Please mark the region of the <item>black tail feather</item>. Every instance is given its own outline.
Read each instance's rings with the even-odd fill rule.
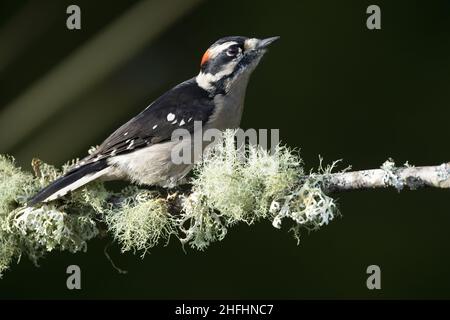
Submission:
[[[65,175],[57,179],[41,190],[31,198],[28,200],[27,205],[32,206],[39,203],[43,201],[55,193],[82,178],[88,174],[94,173],[104,169],[108,166],[105,158],[96,162],[92,162],[70,171]]]

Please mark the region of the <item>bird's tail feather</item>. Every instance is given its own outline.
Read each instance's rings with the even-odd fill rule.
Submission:
[[[100,177],[106,173],[109,168],[105,158],[96,162],[92,162],[70,171],[65,175],[57,179],[41,190],[28,201],[27,205],[32,206],[38,203],[54,200],[66,194],[71,191],[75,190],[84,185]]]

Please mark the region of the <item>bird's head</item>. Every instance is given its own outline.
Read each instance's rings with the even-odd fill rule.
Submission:
[[[196,79],[197,83],[205,90],[212,92],[226,93],[239,79],[243,79],[247,80],[252,71],[253,71],[266,51],[269,45],[280,37],[272,37],[264,39],[251,38],[239,36],[221,38],[207,49],[202,58],[200,72]]]

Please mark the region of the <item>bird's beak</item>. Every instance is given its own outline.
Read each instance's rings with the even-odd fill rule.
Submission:
[[[268,47],[271,44],[280,38],[279,36],[274,36],[276,37],[272,37],[264,39],[263,39],[258,42],[257,49],[264,49]]]

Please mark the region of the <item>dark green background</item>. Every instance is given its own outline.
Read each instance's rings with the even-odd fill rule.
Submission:
[[[22,166],[28,169],[33,155],[58,165],[71,158],[84,155],[89,146],[100,143],[110,132],[172,86],[196,74],[202,52],[216,39],[226,35],[281,36],[255,72],[249,86],[242,128],[279,128],[281,139],[288,145],[301,148],[307,169],[317,166],[319,153],[327,162],[342,158],[355,169],[375,168],[391,156],[400,164],[406,161],[418,165],[432,165],[450,160],[448,141],[450,82],[450,1],[251,1],[229,0],[225,1],[203,1],[101,81],[70,101],[26,136],[7,148],[0,145],[0,152],[14,154]],[[450,232],[449,192],[444,190],[424,190],[398,193],[392,190],[345,193],[338,195],[342,216],[318,232],[304,235],[299,247],[286,228],[280,231],[265,222],[250,227],[242,225],[231,229],[224,241],[214,244],[205,252],[189,250],[185,255],[176,239],[166,247],[157,247],[142,260],[131,254],[120,255],[117,245],[109,249],[116,263],[130,273],[120,276],[102,254],[107,240],[92,241],[86,254],[51,253],[36,269],[25,257],[0,279],[0,298],[398,298],[450,298]],[[45,25],[0,72],[0,110],[24,93],[50,71],[133,6],[137,1],[46,1],[36,1],[33,18],[16,36],[22,36]],[[14,0],[0,2],[0,30],[17,14],[32,2]],[[65,27],[65,8],[73,2],[82,8],[82,31],[68,31]],[[370,292],[366,287],[366,267],[372,264],[380,265],[382,273],[382,290]],[[66,290],[66,266],[76,264],[82,268],[82,291]],[[382,9],[382,30],[370,31],[366,28],[366,7],[377,3]],[[0,50],[11,45],[0,37]],[[129,39],[116,38],[124,47]],[[10,126],[22,126],[19,119]]]

